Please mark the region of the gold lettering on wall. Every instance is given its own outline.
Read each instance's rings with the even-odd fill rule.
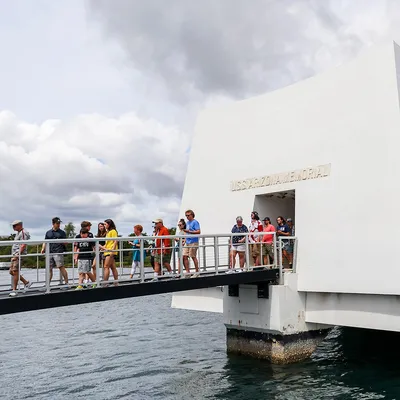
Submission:
[[[280,184],[306,180],[317,179],[326,177],[330,175],[331,164],[327,164],[314,167],[310,167],[287,172],[240,180],[232,181],[230,182],[231,191],[237,191],[251,189],[251,188],[266,187]]]

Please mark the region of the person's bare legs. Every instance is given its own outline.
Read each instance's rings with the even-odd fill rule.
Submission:
[[[243,271],[244,268],[245,262],[245,252],[238,252],[239,256],[239,263],[240,267]]]
[[[172,271],[171,267],[169,262],[164,262],[164,266],[167,270],[170,274]]]
[[[190,273],[189,262],[189,257],[186,255],[184,255],[183,258],[184,266],[187,273]]]
[[[192,257],[191,257],[194,263],[196,273],[197,272],[199,272],[199,264],[198,260],[196,256]]]
[[[110,270],[110,258],[113,256],[106,256],[104,264],[104,273],[103,280],[107,281],[109,280]]]
[[[62,276],[64,280],[64,283],[67,284],[68,284],[68,274],[66,268],[63,266],[61,266],[59,267],[60,273]]]
[[[159,263],[160,262],[155,261],[155,263],[154,270],[157,275],[161,275],[161,267]]]
[[[230,268],[233,269],[235,268],[236,262],[236,258],[237,252],[236,250],[232,250],[231,253],[231,258],[230,256],[231,262]]]

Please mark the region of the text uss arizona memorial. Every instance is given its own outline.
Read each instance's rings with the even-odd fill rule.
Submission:
[[[312,167],[291,171],[284,173],[279,173],[271,175],[267,175],[262,177],[251,178],[242,180],[231,181],[231,191],[237,191],[269,186],[274,185],[306,180],[321,178],[329,176],[330,174],[331,165],[329,164]]]

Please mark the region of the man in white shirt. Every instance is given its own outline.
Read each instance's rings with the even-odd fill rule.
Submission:
[[[21,255],[27,255],[27,244],[12,244],[12,256],[11,260],[10,273],[13,277],[12,282],[12,291],[10,294],[11,297],[17,296],[18,292],[17,293],[18,280],[21,280],[27,290],[32,284],[24,278],[21,274],[20,270],[23,264],[24,258],[21,258]],[[14,220],[12,224],[13,229],[17,232],[15,236],[14,241],[24,241],[30,239],[30,234],[23,227],[23,222],[20,220]]]

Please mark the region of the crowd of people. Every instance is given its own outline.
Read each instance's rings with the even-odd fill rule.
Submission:
[[[168,276],[173,274],[170,263],[173,250],[178,254],[178,274],[179,278],[183,267],[183,276],[195,278],[199,276],[199,263],[197,255],[200,239],[196,236],[201,234],[200,224],[195,218],[194,210],[186,210],[185,215],[186,219],[180,219],[175,237],[171,240],[169,231],[160,217],[152,221],[154,225],[153,235],[155,240],[148,247],[144,248],[143,240],[136,238],[142,236],[144,226],[134,225],[134,238],[128,242],[132,249],[132,265],[130,273],[130,279],[134,278],[144,257],[148,254],[154,271],[153,281],[157,281],[164,267]],[[236,272],[243,272],[246,260],[246,236],[248,236],[249,252],[255,266],[272,264],[275,256],[274,237],[295,236],[294,226],[290,217],[286,220],[280,215],[277,219],[277,227],[273,226],[269,217],[265,217],[262,222],[257,212],[253,210],[249,227],[243,224],[243,218],[238,216],[231,232],[235,234],[245,233],[249,235],[234,235],[230,241],[230,256],[228,273],[235,272],[236,258],[239,258],[239,268]],[[118,253],[118,234],[116,226],[111,218],[97,224],[97,232],[94,236],[91,230],[92,225],[90,221],[82,221],[79,234],[74,238],[79,239],[98,238],[99,260],[103,269],[102,281],[108,281],[111,272],[116,285],[118,280],[118,272],[116,264],[116,257]],[[66,232],[61,229],[61,219],[55,216],[52,220],[52,228],[46,232],[45,239],[51,240],[47,248],[44,242],[40,253],[47,255],[50,271],[48,279],[52,280],[54,268],[58,268],[65,285],[68,285],[69,278],[65,265],[64,253],[66,252],[66,243],[62,240],[67,239]],[[79,278],[76,290],[82,290],[86,284],[90,282],[92,287],[96,287],[97,269],[95,253],[96,249],[96,241],[84,240],[77,240],[73,245],[73,256],[78,270]],[[24,258],[27,254],[27,244],[13,243],[11,251],[10,273],[12,277],[12,290],[9,296],[17,296],[19,279],[23,284],[25,289],[29,289],[32,283],[25,279],[20,272],[24,264]],[[22,220],[14,220],[11,225],[16,232],[14,241],[26,241],[30,239],[30,233],[24,228]],[[290,267],[293,261],[293,241],[289,239],[283,239],[282,257],[286,259]],[[193,263],[195,271],[191,274],[190,267],[190,259]]]
[[[179,231],[178,236],[186,235],[184,240],[175,239],[175,244],[171,243],[171,239],[163,236],[170,236],[170,232],[160,218],[153,221],[155,241],[146,251],[150,253],[152,265],[154,269],[154,276],[153,281],[157,281],[162,272],[162,267],[166,268],[166,274],[172,274],[170,263],[172,249],[177,249],[182,246],[182,255],[185,275],[193,277],[199,276],[199,265],[197,255],[199,238],[191,236],[201,234],[200,225],[195,218],[195,213],[191,210],[187,210],[185,214],[187,221],[182,219],[178,225]],[[111,272],[115,281],[118,281],[118,271],[116,265],[116,257],[118,253],[118,234],[116,226],[113,220],[108,219],[98,224],[96,236],[91,231],[92,225],[90,221],[82,221],[79,234],[74,238],[78,239],[99,238],[99,259],[103,269],[102,281],[108,281]],[[65,266],[64,254],[66,250],[66,244],[63,240],[67,239],[66,232],[61,229],[61,219],[55,216],[52,220],[52,228],[45,233],[45,240],[51,240],[46,249],[46,242],[42,246],[41,253],[47,255],[50,271],[48,279],[52,280],[54,268],[58,268],[65,285],[69,283],[68,273]],[[95,288],[97,271],[95,252],[97,242],[88,240],[82,241],[77,240],[73,245],[74,260],[77,265],[79,277],[77,290],[82,290],[85,284],[91,281],[91,286]],[[23,284],[25,289],[29,289],[33,285],[22,276],[21,269],[24,265],[24,258],[27,254],[27,244],[13,243],[11,251],[10,273],[12,277],[12,289],[10,296],[18,296],[18,285],[19,279]],[[133,278],[141,261],[141,254],[145,257],[146,253],[140,251],[140,239],[134,239],[128,243],[132,246],[132,266],[130,278]],[[30,233],[24,228],[22,220],[14,220],[11,225],[16,233],[14,241],[26,241],[30,239]],[[140,225],[134,225],[134,232],[135,236],[141,236],[144,228]],[[194,274],[190,274],[189,259],[193,260],[195,270]]]
[[[276,228],[271,222],[270,218],[266,217],[261,220],[257,211],[251,212],[251,221],[248,227],[243,224],[243,219],[240,215],[236,219],[236,223],[230,232],[237,234],[242,233],[249,233],[248,238],[250,257],[252,258],[254,266],[267,265],[273,264],[275,256],[274,239],[274,235],[278,238],[282,238],[282,261],[286,260],[290,268],[293,263],[293,257],[294,243],[292,239],[283,239],[287,237],[295,236],[295,228],[291,218],[284,219],[282,216],[277,217],[277,223]],[[236,235],[232,237],[231,244],[229,269],[226,273],[232,273],[235,271],[236,259],[239,258],[239,263],[240,269],[236,270],[241,273],[244,269],[246,258],[246,236]]]

